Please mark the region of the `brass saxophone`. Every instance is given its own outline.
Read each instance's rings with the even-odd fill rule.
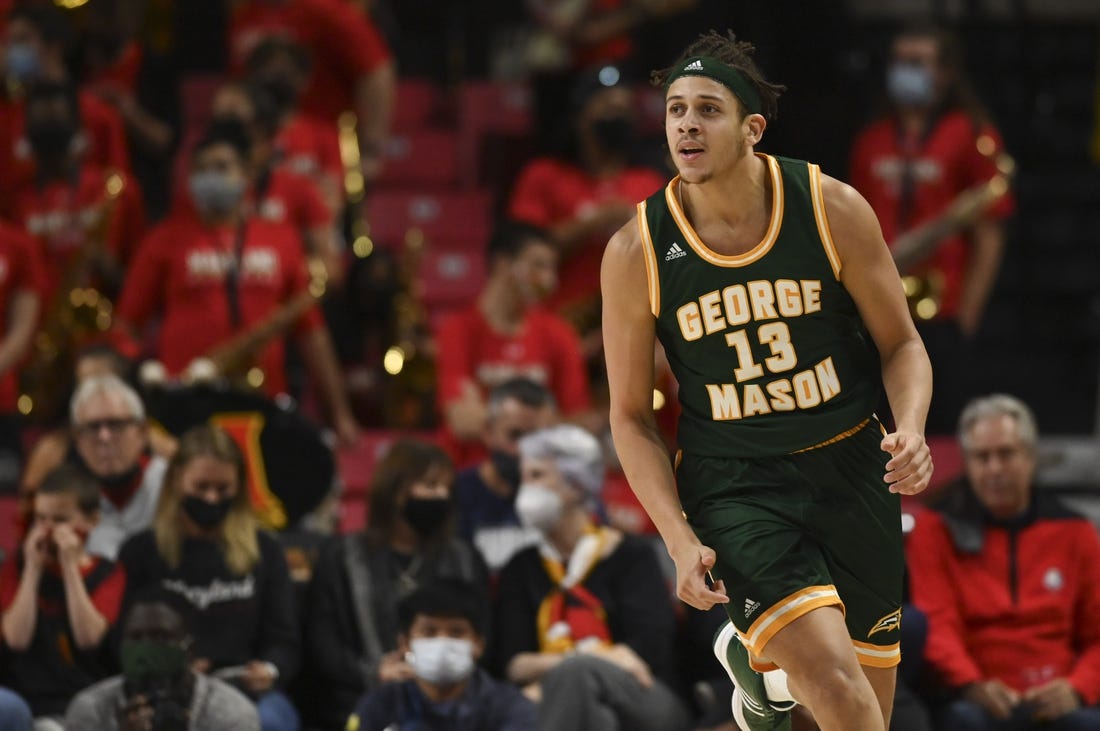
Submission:
[[[1016,162],[1004,149],[998,150],[995,140],[988,134],[977,137],[976,146],[981,155],[994,159],[998,172],[987,181],[962,191],[939,216],[899,236],[891,245],[891,252],[900,273],[906,298],[913,318],[917,320],[932,320],[940,310],[946,279],[941,271],[933,269],[917,274],[912,273],[913,269],[926,261],[944,239],[970,226],[1009,192],[1016,169]]]
[[[36,421],[48,421],[57,416],[72,379],[77,351],[82,343],[110,329],[112,321],[112,304],[109,298],[92,284],[91,275],[97,261],[106,249],[106,240],[118,201],[125,187],[125,178],[117,171],[109,171],[104,180],[104,196],[87,221],[82,222],[86,229],[86,236],[82,246],[64,271],[59,285],[43,314],[42,324],[35,336],[30,360],[21,372],[21,394],[18,401],[18,411]]]
[[[265,375],[261,369],[253,365],[255,357],[266,345],[292,328],[309,309],[326,294],[327,271],[323,262],[318,258],[311,258],[308,263],[311,281],[306,289],[289,299],[265,318],[246,331],[220,344],[192,362],[181,377],[182,382],[190,383],[219,379],[258,390],[265,380]]]

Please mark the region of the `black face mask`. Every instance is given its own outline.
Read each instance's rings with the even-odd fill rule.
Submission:
[[[37,160],[44,161],[56,161],[65,159],[69,153],[72,141],[76,134],[76,127],[71,122],[64,120],[41,120],[28,124],[26,132],[27,138]]]
[[[406,501],[403,511],[403,517],[421,538],[427,538],[435,535],[451,514],[452,504],[449,499],[426,499],[409,497]]]
[[[280,113],[292,108],[297,100],[297,91],[294,85],[289,79],[282,77],[272,77],[261,80],[258,85],[270,96],[272,101],[277,107]]]
[[[625,155],[633,150],[635,143],[635,122],[625,115],[594,120],[591,129],[598,142],[609,152]]]
[[[489,453],[490,461],[498,477],[515,491],[519,487],[521,475],[520,470],[520,462],[518,456],[500,451],[494,450]]]
[[[182,508],[189,518],[197,525],[202,528],[212,528],[221,524],[225,519],[232,505],[232,499],[226,499],[214,503],[210,503],[197,496],[186,496],[182,502]]]

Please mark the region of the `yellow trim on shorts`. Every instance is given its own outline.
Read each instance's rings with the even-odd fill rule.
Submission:
[[[870,418],[867,418],[854,427],[817,444],[791,452],[791,454],[797,454],[810,451],[836,443],[852,436],[862,429],[870,422]]]
[[[834,585],[819,585],[804,588],[782,599],[774,604],[753,622],[743,637],[743,643],[752,655],[763,656],[763,651],[768,641],[784,628],[795,620],[815,609],[826,606],[839,605],[844,612],[844,606]]]
[[[647,201],[643,201],[637,204],[637,214],[638,226],[641,239],[647,280],[650,309],[655,318],[659,317],[660,311],[660,289],[658,267],[656,256],[646,216]]]
[[[880,668],[891,668],[896,666],[900,663],[901,657],[900,643],[882,646],[874,645],[852,639],[852,644],[857,656],[858,662],[862,665]]]

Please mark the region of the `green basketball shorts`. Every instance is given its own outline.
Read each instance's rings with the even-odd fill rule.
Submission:
[[[686,518],[703,544],[716,550],[717,561],[711,575],[723,581],[730,599],[726,610],[753,657],[763,657],[768,641],[794,620],[819,607],[837,605],[844,611],[847,628],[860,664],[891,668],[900,662],[899,635],[904,567],[899,496],[890,492],[883,478],[889,455],[881,450],[882,429],[874,419],[818,447],[786,455],[757,458],[718,458],[692,455],[688,444],[680,456],[676,472],[679,494]],[[757,662],[757,669],[769,669]]]

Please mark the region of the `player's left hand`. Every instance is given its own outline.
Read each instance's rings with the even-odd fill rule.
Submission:
[[[915,432],[896,431],[883,438],[880,448],[892,455],[886,466],[885,482],[889,484],[889,492],[910,495],[921,493],[928,485],[933,471],[933,466],[930,451],[923,435]]]

